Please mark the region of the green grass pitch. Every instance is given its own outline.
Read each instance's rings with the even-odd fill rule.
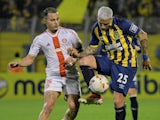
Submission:
[[[0,103],[0,119],[3,120],[38,120],[38,116],[40,112],[43,105],[43,100],[1,100]],[[112,98],[107,98],[103,101],[105,102],[101,105],[87,105],[81,104],[76,120],[114,120],[114,113],[113,102]],[[139,99],[139,120],[160,120],[160,104],[159,99]],[[59,98],[57,102],[53,112],[51,114],[50,120],[61,120],[67,107],[67,103],[62,98]],[[130,102],[128,98],[126,100],[127,109],[126,112],[127,112],[126,116],[126,120],[132,120],[132,118],[130,108]]]

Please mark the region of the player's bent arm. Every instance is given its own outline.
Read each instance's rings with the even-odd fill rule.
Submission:
[[[24,67],[27,66],[31,65],[35,59],[36,56],[35,56],[28,54],[27,56],[23,58],[19,63],[18,61],[18,66]]]
[[[147,69],[152,70],[152,66],[151,66],[149,57],[148,56],[148,50],[147,52],[148,48],[148,38],[147,33],[142,30],[138,33],[138,35],[141,45],[143,57],[143,63],[142,61],[143,68]]]
[[[92,55],[96,53],[97,49],[97,47],[94,47],[88,46],[84,51],[79,53],[79,58],[89,55]]]
[[[22,59],[22,60],[18,62],[19,61],[15,62],[10,62],[8,63],[8,67],[9,69],[13,68],[18,67],[28,66],[32,64],[35,58],[35,56],[29,55],[27,55],[27,56]]]
[[[139,40],[141,45],[142,51],[143,56],[144,55],[148,55],[148,50],[147,52],[148,48],[148,38],[147,33],[142,30],[140,30],[140,32],[138,34]]]

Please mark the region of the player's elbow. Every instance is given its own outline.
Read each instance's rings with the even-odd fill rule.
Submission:
[[[145,40],[149,39],[148,38],[148,36],[147,32],[141,31],[139,34],[139,39],[140,41]]]

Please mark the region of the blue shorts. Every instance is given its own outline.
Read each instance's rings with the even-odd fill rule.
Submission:
[[[135,75],[130,85],[130,88],[137,88],[137,79]]]
[[[102,74],[107,75],[111,77],[110,84],[111,89],[114,91],[121,93],[122,93],[125,97],[129,89],[133,83],[132,82],[137,70],[137,68],[135,67],[124,67],[120,65],[114,63],[113,61],[109,60],[108,56],[106,55],[95,55],[96,60],[97,64],[97,70],[99,74]]]

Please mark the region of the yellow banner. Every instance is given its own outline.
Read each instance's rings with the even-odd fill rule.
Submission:
[[[45,74],[39,73],[34,73],[18,74],[0,73],[0,99],[42,99],[43,97],[44,86],[45,80]],[[137,74],[138,90],[137,88],[139,98],[151,98],[155,99],[160,98],[160,73],[158,72],[138,72]],[[83,95],[88,95],[89,93],[88,89],[84,80],[81,80],[81,87]],[[112,93],[109,89],[105,95],[107,97],[113,97],[112,94]],[[83,78],[82,75],[81,78]]]
[[[43,96],[43,91],[45,79],[45,74],[34,73],[18,74],[11,74],[8,73],[4,74],[0,74],[0,99],[32,99],[42,98]]]

